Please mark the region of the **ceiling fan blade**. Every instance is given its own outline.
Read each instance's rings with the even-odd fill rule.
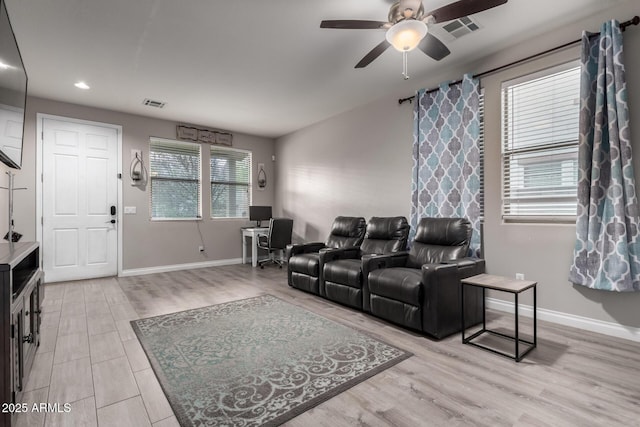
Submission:
[[[509,0],[461,0],[424,14],[427,16],[432,15],[437,23],[445,22],[474,14],[505,4]]]
[[[381,21],[354,20],[353,20],[323,20],[320,25],[320,28],[348,29],[378,29],[383,28],[383,26],[387,24],[387,22]]]
[[[419,49],[432,58],[439,61],[450,54],[450,50],[444,44],[444,43],[430,33],[428,33],[423,39],[418,46]]]
[[[364,68],[374,60],[380,56],[383,52],[391,46],[388,41],[384,40],[378,45],[368,53],[362,59],[354,68]]]

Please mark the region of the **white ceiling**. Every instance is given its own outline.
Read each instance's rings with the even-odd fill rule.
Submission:
[[[403,81],[401,74],[401,54],[391,48],[366,68],[357,70],[352,68],[367,52],[384,39],[384,31],[319,29],[319,22],[325,19],[355,19],[386,20],[391,0],[47,0],[5,0],[28,73],[30,95],[73,103],[270,137],[278,137],[391,93],[406,96],[416,90],[414,81],[462,62],[469,62],[568,23],[577,21],[626,0],[510,0],[507,4],[472,16],[483,28],[476,33],[447,43],[453,54],[438,63],[417,50],[409,55],[410,81]],[[162,110],[141,105],[144,98],[167,102]],[[451,2],[447,0],[424,0],[425,10],[431,10]],[[78,80],[85,80],[91,87],[87,92],[72,86]]]

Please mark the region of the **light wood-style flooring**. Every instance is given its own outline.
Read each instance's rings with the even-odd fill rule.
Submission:
[[[340,394],[288,422],[287,426],[459,426],[640,426],[640,344],[540,321],[538,325],[538,347],[519,363],[462,343],[459,334],[440,341],[435,341],[364,314],[288,287],[286,283],[286,271],[271,267],[260,270],[247,264],[125,278],[111,278],[46,285],[42,339],[26,389],[25,402],[71,403],[71,413],[29,413],[18,416],[19,426],[67,426],[170,427],[178,424],[129,322],[133,319],[184,310],[268,293],[349,326],[365,331],[394,345],[413,352],[414,356]],[[514,321],[507,313],[491,313],[491,320],[497,327],[508,328]],[[525,320],[523,329],[531,331],[530,324]]]

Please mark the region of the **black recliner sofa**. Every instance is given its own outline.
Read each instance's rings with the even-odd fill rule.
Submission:
[[[406,250],[409,231],[410,227],[406,218],[402,216],[396,217],[372,217],[367,224],[365,236],[360,247],[325,250],[320,252],[319,261],[319,266],[322,273],[320,285],[321,293],[327,299],[362,310],[368,311],[369,294],[363,286],[362,263],[369,257],[384,254],[395,253]]]
[[[333,222],[330,234],[325,242],[318,242],[287,245],[286,256],[288,268],[288,282],[289,286],[318,295],[324,296],[324,289],[320,288],[321,272],[319,265],[319,251],[324,249],[351,248],[358,247],[362,242],[365,232],[366,223],[364,217],[354,217],[338,216]]]
[[[472,231],[471,223],[467,219],[453,218],[422,218],[418,225],[415,238],[411,245],[409,252],[370,258],[363,261],[364,284],[369,294],[370,313],[375,316],[440,339],[461,330],[461,319],[460,280],[481,273],[485,272],[485,262],[481,259],[467,258]],[[482,322],[482,290],[469,287],[465,292],[465,322],[467,327]]]

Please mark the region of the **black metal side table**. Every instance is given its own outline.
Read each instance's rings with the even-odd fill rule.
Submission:
[[[462,340],[463,344],[469,344],[501,355],[515,360],[517,362],[521,361],[523,357],[536,347],[537,343],[536,294],[536,288],[537,282],[531,281],[511,279],[506,277],[485,274],[481,274],[461,280],[462,330]],[[512,336],[495,331],[486,328],[486,308],[485,297],[486,289],[495,290],[514,294],[515,302],[515,334]],[[465,338],[466,331],[464,317],[464,290],[466,286],[474,286],[482,289],[482,329]],[[533,292],[533,341],[524,340],[519,337],[519,324],[518,301],[519,294],[531,288]],[[491,334],[514,341],[515,345],[515,349],[513,354],[502,351],[471,341],[486,333]],[[521,344],[527,348],[521,352],[520,349]]]

